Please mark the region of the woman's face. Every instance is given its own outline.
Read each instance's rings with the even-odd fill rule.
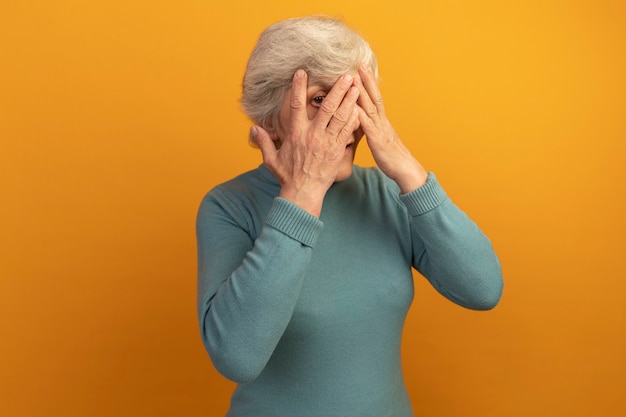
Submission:
[[[350,177],[352,173],[353,163],[357,147],[364,134],[358,123],[353,133],[353,139],[346,147],[344,157],[337,176],[334,182],[340,182]],[[320,107],[322,102],[330,90],[330,86],[310,85],[307,88],[307,113],[309,120],[313,119]],[[291,91],[289,88],[286,92],[280,108],[279,119],[279,126],[277,130],[278,140],[282,141],[290,122],[290,101]]]

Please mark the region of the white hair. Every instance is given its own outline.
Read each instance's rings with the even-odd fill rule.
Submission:
[[[294,73],[299,69],[305,70],[309,78],[309,83],[332,86],[344,73],[356,74],[361,63],[371,68],[378,81],[377,59],[367,42],[358,34],[339,19],[322,16],[310,16],[284,20],[270,26],[262,32],[248,62],[243,80],[241,103],[244,111],[252,121],[266,129],[278,123],[279,112],[285,93],[290,87]]]

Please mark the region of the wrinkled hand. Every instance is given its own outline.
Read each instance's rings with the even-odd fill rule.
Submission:
[[[352,138],[352,134],[358,124],[359,115],[356,103],[360,90],[353,86],[353,76],[345,75],[338,80],[327,95],[313,118],[309,120],[307,113],[307,73],[299,69],[294,75],[289,98],[289,126],[274,126],[281,129],[279,150],[277,149],[268,132],[259,126],[252,127],[252,133],[261,150],[265,166],[276,176],[281,185],[280,196],[298,205],[315,216],[319,216],[325,194],[335,180],[345,154],[346,146]]]
[[[427,178],[427,172],[414,157],[398,136],[385,113],[382,96],[378,88],[374,75],[368,67],[361,65],[359,69],[359,76],[355,80],[355,85],[359,87],[360,93],[358,101],[360,125],[366,136],[368,145],[376,163],[383,172],[400,186],[402,193],[413,191],[425,183]]]

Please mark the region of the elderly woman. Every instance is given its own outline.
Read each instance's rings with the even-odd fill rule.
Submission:
[[[400,350],[403,324],[413,297],[412,267],[416,268],[443,296],[464,307],[481,310],[494,308],[501,296],[502,282],[499,262],[486,235],[448,198],[434,174],[427,172],[404,145],[387,118],[377,83],[377,61],[367,42],[340,21],[323,17],[306,17],[278,22],[263,32],[249,60],[243,82],[242,106],[254,123],[249,139],[262,150],[263,164],[211,190],[200,206],[197,222],[199,261],[198,310],[202,339],[215,367],[226,377],[237,382],[228,417],[367,416],[413,416],[401,369]],[[378,167],[363,168],[353,165],[354,154],[364,136]]]

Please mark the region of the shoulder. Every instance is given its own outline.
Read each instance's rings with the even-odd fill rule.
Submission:
[[[214,187],[204,196],[200,204],[198,215],[199,219],[216,216],[229,218],[240,224],[258,223],[257,218],[262,218],[267,212],[274,198],[278,195],[280,188],[278,182],[266,168],[261,166],[257,168],[241,174]]]
[[[277,181],[267,169],[262,166],[241,174],[212,188],[203,198],[203,203],[211,201],[238,201],[242,202],[247,199],[253,199],[258,195],[273,195],[278,193],[279,189],[279,185]]]
[[[231,179],[217,185],[209,191],[208,195],[224,193],[227,194],[247,194],[269,189],[273,189],[279,186],[278,181],[273,176],[263,165],[256,168],[238,175]]]
[[[355,166],[353,173],[354,181],[362,191],[370,198],[381,199],[398,203],[408,208],[411,213],[418,214],[426,212],[438,207],[448,199],[447,195],[434,173],[430,172],[426,183],[417,189],[403,195],[398,185],[388,177],[377,167],[369,168],[364,168]]]

